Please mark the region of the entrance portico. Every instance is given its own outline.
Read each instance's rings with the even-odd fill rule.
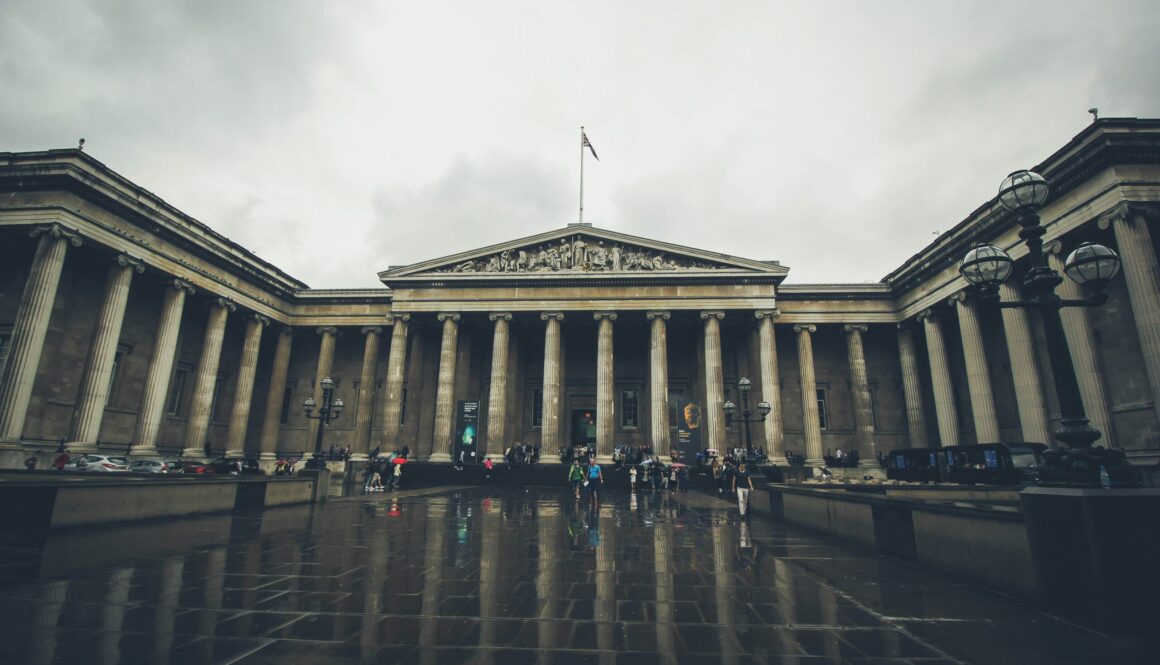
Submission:
[[[757,328],[756,312],[776,311],[776,289],[789,270],[776,262],[748,260],[650,240],[584,225],[573,225],[539,235],[379,273],[381,280],[392,291],[392,316],[428,323],[443,330],[438,351],[437,393],[431,460],[443,460],[454,428],[451,421],[455,400],[481,399],[486,439],[480,449],[495,457],[515,443],[540,444],[543,457],[551,461],[566,447],[578,444],[595,445],[598,460],[609,462],[614,448],[621,445],[646,445],[664,456],[676,447],[677,424],[669,398],[699,406],[704,416],[703,447],[724,447],[725,425],[720,406],[726,401],[725,377],[759,372],[757,361],[744,352]],[[465,337],[477,339],[470,352],[456,353],[456,343]],[[417,442],[399,441],[417,451],[425,448]]]

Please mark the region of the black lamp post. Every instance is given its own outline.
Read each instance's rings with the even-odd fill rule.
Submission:
[[[317,415],[312,414],[317,405],[313,397],[308,397],[303,403],[303,408],[308,419],[318,420],[318,426],[315,443],[315,451],[312,459],[305,464],[306,468],[325,468],[325,462],[322,453],[322,445],[325,427],[339,416],[344,408],[344,404],[342,398],[334,398],[335,381],[329,377],[325,377],[321,382],[322,392],[321,396],[322,402]]]
[[[1103,305],[1107,300],[1106,286],[1120,271],[1120,259],[1113,250],[1098,244],[1083,243],[1066,258],[1064,270],[1068,277],[1088,289],[1088,297],[1080,300],[1061,299],[1054,290],[1064,279],[1048,266],[1042,250],[1042,236],[1046,233],[1037,212],[1049,194],[1049,183],[1037,174],[1023,169],[1008,176],[1000,186],[999,203],[1017,215],[1021,230],[1019,234],[1028,248],[1029,268],[1023,280],[1023,301],[999,302],[998,286],[1013,273],[1013,260],[1003,249],[987,244],[979,244],[968,252],[960,266],[960,274],[975,287],[984,301],[997,302],[1001,308],[1024,308],[1039,312],[1061,414],[1061,423],[1054,437],[1067,448],[1045,452],[1039,482],[1049,485],[1099,486],[1102,469],[1116,484],[1130,484],[1132,474],[1122,451],[1091,446],[1102,434],[1090,425],[1084,409],[1074,368],[1060,318],[1060,309],[1064,307],[1091,307]]]
[[[747,459],[753,461],[753,450],[750,425],[752,423],[763,422],[771,411],[771,406],[768,402],[762,401],[756,406],[760,417],[752,419],[749,404],[749,393],[751,389],[751,383],[748,378],[742,377],[737,385],[742,405],[742,418],[734,419],[737,407],[733,402],[727,400],[723,406],[727,423],[736,420],[744,424]]]

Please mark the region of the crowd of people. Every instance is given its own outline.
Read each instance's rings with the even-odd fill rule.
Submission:
[[[377,448],[363,468],[363,494],[398,490],[403,476],[403,469],[409,455],[409,446],[385,456],[380,456]]]

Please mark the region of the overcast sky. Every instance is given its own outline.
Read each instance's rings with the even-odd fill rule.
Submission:
[[[87,153],[315,288],[377,287],[377,271],[558,228],[577,219],[580,124],[602,159],[585,162],[585,221],[622,232],[788,265],[790,283],[877,281],[992,196],[1006,173],[1038,163],[1084,128],[1092,105],[1104,116],[1160,117],[1160,2],[933,2],[623,1],[547,2],[140,0],[1,0],[0,18],[0,152],[70,147],[85,136]]]

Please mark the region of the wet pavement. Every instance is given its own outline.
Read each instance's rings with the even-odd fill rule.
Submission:
[[[1057,620],[1019,602],[901,562],[854,550],[764,519],[738,520],[735,505],[702,494],[629,496],[610,491],[599,508],[576,504],[566,489],[466,488],[409,492],[333,501],[315,510],[304,507],[59,533],[39,541],[7,539],[0,549],[0,663],[46,663],[420,663],[647,663],[944,664],[1149,663],[1156,652],[1149,645],[1107,637]]]

